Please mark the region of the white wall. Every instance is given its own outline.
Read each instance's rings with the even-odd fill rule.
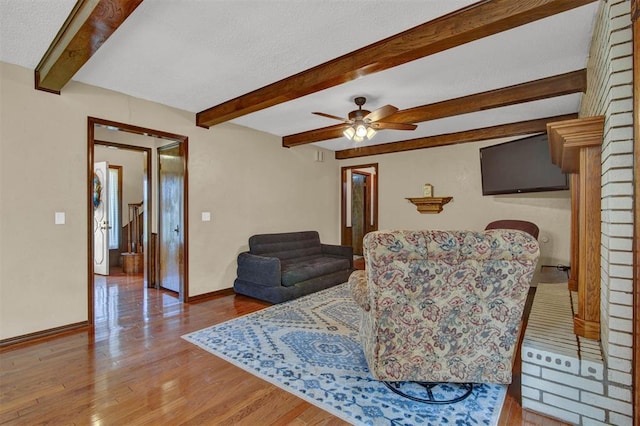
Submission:
[[[248,236],[257,233],[318,229],[323,242],[338,243],[338,203],[339,172],[338,163],[326,154],[324,162],[314,162],[315,147],[281,148],[281,138],[229,124],[206,129],[196,127],[194,114],[71,81],[63,90],[61,96],[33,90],[33,71],[5,63],[0,63],[0,306],[0,340],[85,321],[87,317],[87,232],[87,117],[91,116],[187,136],[189,140],[189,284],[191,296],[231,287],[235,276],[236,254],[247,248]],[[54,225],[54,214],[57,210],[66,212],[66,225]],[[212,222],[201,222],[201,211],[212,211]]]
[[[341,161],[340,166],[374,163],[378,163],[379,205],[379,229],[460,229],[481,230],[491,221],[501,219],[521,219],[536,223],[540,229],[541,256],[539,264],[569,264],[570,240],[570,191],[560,191],[494,196],[482,196],[479,154],[479,148],[515,139],[511,138],[485,142],[471,143],[345,160]],[[452,196],[453,200],[445,206],[443,212],[436,214],[419,214],[416,207],[404,198],[422,196],[424,182],[434,185],[434,196]]]

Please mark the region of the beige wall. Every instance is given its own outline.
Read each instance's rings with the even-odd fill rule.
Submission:
[[[31,70],[0,63],[0,121],[0,340],[87,320],[87,237],[86,208],[87,115],[188,136],[189,140],[189,262],[190,296],[231,287],[235,277],[236,255],[247,248],[247,237],[256,233],[317,229],[325,243],[339,242],[339,166],[379,162],[380,228],[420,228],[481,229],[491,220],[502,218],[520,218],[537,222],[549,243],[542,243],[543,263],[568,263],[569,204],[567,192],[487,197],[481,196],[478,148],[491,143],[474,143],[337,162],[329,152],[323,162],[314,162],[315,146],[283,149],[279,138],[231,124],[220,125],[208,130],[195,127],[193,114],[112,92],[72,82],[58,96],[34,90]],[[420,196],[424,182],[433,183],[436,195],[452,195],[454,199],[440,215],[420,215],[404,197]],[[55,211],[65,211],[67,225],[53,225]],[[212,212],[212,222],[201,222],[202,211]]]
[[[507,141],[511,138],[487,142],[471,143],[340,161],[340,166],[374,163],[379,163],[379,229],[459,229],[482,230],[489,222],[499,219],[518,219],[532,221],[540,227],[541,257],[539,264],[569,264],[570,206],[570,191],[561,191],[493,196],[482,196],[479,154],[479,148]],[[419,214],[415,206],[404,198],[409,197],[421,197],[424,183],[431,183],[434,187],[434,196],[453,196],[452,200],[440,214]]]
[[[189,140],[189,275],[191,296],[231,287],[235,276],[236,254],[247,248],[247,238],[254,233],[317,229],[323,242],[338,243],[338,198],[339,176],[337,162],[328,154],[323,162],[314,162],[314,147],[283,149],[279,138],[230,124],[221,125],[208,130],[196,127],[194,114],[74,82],[67,85],[60,96],[33,90],[33,71],[0,62],[0,340],[87,320],[87,151],[87,115],[188,136]],[[58,210],[66,213],[66,225],[54,225],[54,214]],[[201,222],[201,211],[211,211],[212,222]]]

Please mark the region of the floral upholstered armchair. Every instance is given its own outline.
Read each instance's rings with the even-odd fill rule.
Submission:
[[[367,234],[364,239],[365,270],[353,272],[349,281],[352,295],[362,310],[360,338],[369,368],[374,378],[387,382],[510,383],[512,379],[512,364],[519,336],[522,316],[531,280],[539,254],[538,242],[531,235],[517,230],[500,229],[480,232],[464,231],[380,231]]]

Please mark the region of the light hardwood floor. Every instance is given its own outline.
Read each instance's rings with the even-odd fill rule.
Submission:
[[[180,338],[184,334],[264,308],[269,304],[241,296],[226,296],[196,304],[180,304],[173,293],[143,288],[140,276],[125,275],[116,271],[107,279],[99,276],[96,281],[95,328],[93,332],[81,331],[37,342],[6,348],[0,352],[0,424],[17,425],[49,424],[54,425],[158,424],[215,425],[341,425],[346,423],[314,406],[204,351]],[[522,410],[518,402],[519,380],[510,387],[500,420],[500,425],[537,425],[554,426],[565,424]]]

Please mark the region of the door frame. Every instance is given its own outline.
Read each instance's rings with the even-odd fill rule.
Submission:
[[[378,163],[368,163],[370,164],[365,164],[349,166],[343,166],[341,170],[341,222],[340,226],[341,232],[341,244],[352,246],[352,241],[351,228],[346,226],[347,224],[347,185],[351,185],[351,181],[347,180],[348,170],[371,168],[374,168],[375,172],[372,177],[373,191],[373,216],[374,218],[372,228],[377,231],[378,227],[378,214],[379,192],[379,170]]]
[[[188,170],[187,166],[188,162],[188,140],[176,141],[157,147],[156,154],[158,167],[157,168],[158,211],[158,240],[157,244],[158,258],[163,259],[160,254],[162,238],[159,236],[162,229],[162,209],[160,205],[160,178],[161,170],[160,166],[161,160],[160,158],[163,151],[177,147],[181,147],[184,170],[182,193],[182,221],[181,225],[183,230],[182,234],[183,258],[183,274],[178,293],[180,301],[187,302],[189,298],[187,290],[188,286],[188,226]],[[159,273],[156,281],[158,289],[160,288],[159,279]]]
[[[92,230],[93,210],[92,196],[93,192],[93,177],[94,145],[104,145],[120,147],[128,149],[139,150],[147,152],[147,181],[146,188],[148,208],[146,223],[149,234],[147,238],[147,258],[149,255],[150,241],[153,205],[151,159],[152,149],[148,148],[95,140],[95,124],[130,133],[185,143],[185,154],[188,140],[187,136],[180,135],[94,117],[87,116],[87,190],[86,194],[87,210],[87,245],[88,249],[87,264],[87,281],[88,325],[93,326],[95,322],[94,301],[93,234]],[[188,241],[188,218],[185,204],[185,231],[184,242],[185,242],[184,301],[188,301],[188,259],[187,255]],[[185,172],[184,193],[186,202],[188,183],[186,171],[186,155],[185,158]],[[151,279],[151,261],[146,261],[146,273],[147,279]]]

